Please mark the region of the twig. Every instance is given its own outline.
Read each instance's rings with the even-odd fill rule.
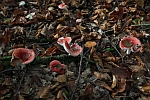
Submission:
[[[116,47],[116,45],[115,47],[106,35],[104,31],[103,33],[104,35],[108,40],[112,46],[117,52],[120,56],[123,63],[123,57]]]
[[[130,25],[133,26],[150,26],[150,24],[139,24],[137,25]]]
[[[25,76],[27,69],[25,69],[24,73],[20,81],[17,89],[13,99],[16,97],[21,86],[23,80]]]
[[[69,100],[72,100],[74,96],[75,93],[78,86],[81,75],[81,69],[83,68],[81,66],[82,66],[82,61],[83,61],[83,50],[82,50],[81,57],[80,56],[79,73],[78,73],[77,81],[71,96]],[[84,46],[81,46],[84,47]],[[84,49],[84,48],[83,49]]]

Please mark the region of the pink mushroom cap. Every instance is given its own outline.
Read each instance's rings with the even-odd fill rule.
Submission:
[[[63,3],[61,4],[59,4],[58,8],[63,9],[67,7],[67,5]]]
[[[140,47],[141,43],[140,40],[138,38],[131,36],[126,36],[128,37],[123,37],[123,40],[122,38],[119,44],[119,45],[121,49],[125,49],[130,48],[135,45],[139,45]]]
[[[72,44],[70,47],[69,45],[66,41],[64,46],[63,46],[66,52],[67,52],[71,55],[74,56],[78,56],[82,51],[82,47],[77,44]]]
[[[57,43],[61,45],[62,47],[65,43],[66,40],[68,44],[70,44],[72,40],[71,37],[67,37],[63,38],[65,37],[60,37],[57,41]]]
[[[64,74],[66,71],[65,65],[63,64],[61,64],[61,62],[57,60],[52,60],[54,61],[51,61],[49,65],[50,65],[50,68],[52,72],[56,72],[60,74]]]
[[[35,54],[33,50],[24,48],[18,48],[14,50],[12,54],[12,56],[13,56],[22,60],[22,64],[27,64],[33,61],[35,57]]]

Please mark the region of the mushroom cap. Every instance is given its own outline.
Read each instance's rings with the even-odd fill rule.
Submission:
[[[82,51],[82,47],[77,44],[73,44],[70,46],[70,50],[69,54],[73,56],[78,56]]]
[[[67,37],[63,38],[65,37],[60,37],[57,41],[57,43],[61,45],[62,47],[65,43],[66,40],[68,44],[70,44],[72,40],[71,37]]]
[[[49,65],[50,65],[50,68],[52,72],[56,72],[60,74],[64,74],[66,72],[65,65],[63,64],[61,64],[61,62],[57,60],[52,60],[54,61],[51,61]]]
[[[141,45],[141,43],[139,39],[135,37],[131,36],[126,36],[128,37],[123,37],[123,40],[122,38],[119,44],[120,48],[123,49],[130,48],[134,45]]]
[[[22,48],[18,48],[14,50],[12,54],[12,56],[13,56],[22,60],[22,64],[27,64],[33,61],[35,57],[35,54],[33,50],[31,49]]]
[[[63,9],[67,7],[67,5],[63,3],[61,4],[59,4],[58,8]]]

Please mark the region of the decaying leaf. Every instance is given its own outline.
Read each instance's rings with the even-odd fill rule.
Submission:
[[[139,90],[145,94],[149,94],[150,92],[150,83],[148,82],[142,85],[143,86],[138,86]]]
[[[111,79],[110,76],[106,73],[100,73],[95,71],[94,74],[95,75],[97,79],[104,80],[110,80]]]
[[[103,69],[104,67],[102,60],[96,53],[95,51],[93,54],[93,58]]]
[[[112,70],[112,74],[120,78],[130,78],[131,76],[130,72],[126,69],[128,68],[116,67],[118,68],[113,68]]]
[[[117,82],[115,81],[117,81],[115,75],[113,75],[113,79],[111,87],[112,88],[116,87]]]
[[[48,97],[50,93],[51,88],[52,87],[49,86],[45,87],[44,91],[41,93],[40,98],[48,98]]]
[[[58,75],[57,77],[57,81],[60,82],[67,82],[67,76],[63,74],[64,75]]]
[[[92,41],[88,41],[84,44],[86,48],[87,47],[90,48],[96,46],[96,42]]]
[[[19,58],[12,57],[11,61],[10,62],[11,65],[15,67],[20,67],[18,66],[22,65],[22,60]]]
[[[51,56],[51,55],[55,53],[56,50],[57,52],[58,48],[57,46],[53,46],[55,47],[47,48],[46,52],[45,50],[45,55]]]
[[[102,81],[101,80],[99,84],[102,88],[103,87],[109,90],[110,91],[112,91],[112,87],[109,86],[109,85]]]
[[[25,98],[20,94],[19,93],[18,100],[25,100]]]
[[[8,87],[1,85],[0,85],[0,94],[3,95],[5,95],[8,91],[9,93],[9,89],[6,88]]]
[[[135,0],[137,5],[142,7],[142,9],[144,5],[144,1],[146,0]]]

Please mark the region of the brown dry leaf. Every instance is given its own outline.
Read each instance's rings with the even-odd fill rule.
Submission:
[[[6,86],[0,85],[0,94],[3,95],[5,95],[8,91],[9,93],[9,89],[6,88]]]
[[[25,98],[20,94],[19,93],[18,100],[25,100]]]
[[[42,30],[41,29],[41,34],[45,36],[47,36],[49,31],[48,32],[49,28],[48,30],[48,23],[46,26],[45,24]]]
[[[139,100],[150,100],[150,96],[147,96],[141,95],[140,98],[136,99]]]
[[[116,62],[116,58],[114,57],[108,57],[104,58],[105,61]]]
[[[94,71],[94,75],[95,75],[97,79],[104,80],[110,80],[111,79],[109,75],[106,73],[101,73]]]
[[[111,66],[119,67],[120,67],[120,66],[111,61],[106,63],[113,65]]]
[[[33,83],[34,81],[37,85],[38,86],[40,87],[44,85],[43,84],[40,78],[36,75],[36,74],[32,76]]]
[[[55,53],[56,50],[57,52],[58,48],[56,45],[54,47],[48,48],[47,49],[45,52],[46,55],[50,56]]]
[[[94,20],[98,17],[98,14],[97,14],[93,16],[89,19],[93,21]]]
[[[109,85],[102,81],[99,83],[100,86],[105,88],[109,90],[110,91],[112,91],[112,89]]]
[[[141,65],[130,65],[129,67],[133,73],[134,72],[146,71],[145,67]]]
[[[15,9],[13,13],[13,17],[20,16],[24,16],[24,11],[20,9]]]
[[[113,68],[112,70],[112,74],[120,78],[130,78],[131,76],[131,75],[127,68],[123,67],[116,67],[118,68]]]
[[[144,1],[146,0],[135,0],[137,5],[142,7],[143,9],[144,5]]]
[[[2,84],[2,85],[13,86],[13,83],[11,79],[9,78],[5,78],[3,83]]]
[[[63,96],[63,90],[59,90],[57,94],[56,98],[61,100],[65,100]]]
[[[33,44],[33,49],[36,55],[38,56],[39,55],[43,55],[45,53],[45,49],[37,44]]]
[[[144,67],[144,64],[142,60],[139,56],[135,56],[139,64],[140,65]]]
[[[119,87],[118,85],[119,89],[118,87],[118,92],[123,92],[125,90],[126,86],[126,79],[124,78],[120,78],[120,80],[118,81]]]
[[[93,58],[99,65],[99,67],[100,65],[103,69],[104,67],[101,57],[99,57],[96,53],[95,51],[93,54]]]
[[[60,34],[58,35],[65,37],[68,32],[70,32],[70,28],[67,26],[60,26],[60,25],[59,23],[59,27],[56,28],[56,34]]]
[[[51,87],[50,86],[46,86],[44,89],[44,91],[40,94],[40,98],[48,98],[48,97],[50,93]]]
[[[19,58],[15,58],[13,56],[10,62],[11,65],[15,67],[17,67],[21,65],[22,65],[22,60]]]
[[[96,46],[96,42],[94,41],[88,41],[84,44],[86,48],[87,47],[90,48]]]
[[[0,72],[3,68],[3,63],[0,59]]]
[[[63,75],[58,75],[57,77],[57,81],[60,82],[67,82],[67,77],[64,73]]]
[[[150,82],[146,83],[141,86],[138,86],[139,90],[145,94],[149,94],[150,92]]]
[[[117,90],[115,91],[113,91],[112,96],[113,97],[117,94],[119,93],[117,92],[123,92],[126,88],[126,79],[124,78],[118,78],[117,81],[118,79],[117,84],[117,88],[116,86]]]
[[[92,99],[93,95],[93,86],[89,83],[86,88],[83,94],[84,95],[85,95],[89,96],[90,100]]]
[[[79,29],[81,31],[86,29],[87,28],[80,25],[76,25],[77,29]]]
[[[115,75],[113,75],[113,79],[111,87],[112,88],[116,87],[117,81]]]
[[[110,3],[114,0],[106,0],[107,3]]]
[[[0,36],[0,47],[4,47],[5,45],[5,40],[4,36]]]

